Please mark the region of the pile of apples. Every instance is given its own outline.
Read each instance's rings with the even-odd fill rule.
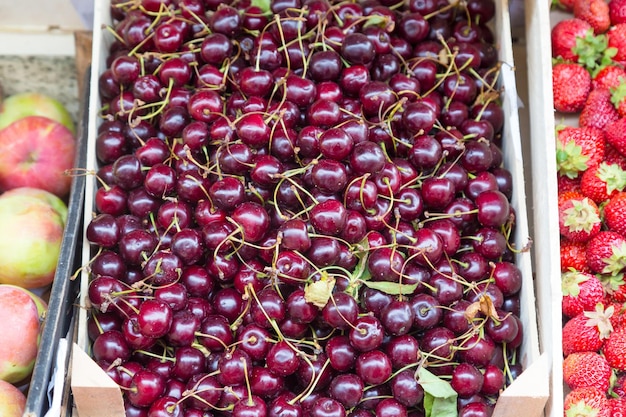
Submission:
[[[48,291],[54,278],[67,216],[67,200],[71,184],[71,170],[74,164],[76,145],[75,127],[71,115],[63,105],[54,98],[38,93],[19,93],[0,100],[0,318],[2,338],[0,345],[0,417],[22,417],[26,402],[25,396],[38,352],[42,327],[45,320],[47,305],[44,294]]]

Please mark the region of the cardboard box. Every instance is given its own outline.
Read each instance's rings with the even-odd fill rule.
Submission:
[[[518,253],[516,261],[522,271],[524,280],[521,295],[521,318],[524,328],[525,336],[521,351],[521,360],[525,369],[521,376],[502,394],[494,412],[495,417],[517,417],[523,408],[525,416],[536,417],[543,415],[544,407],[549,395],[549,365],[548,354],[540,352],[535,291],[530,251]],[[525,183],[518,111],[518,103],[508,9],[506,2],[496,1],[497,9],[494,30],[498,37],[497,46],[502,63],[501,84],[504,90],[503,103],[506,117],[503,150],[505,165],[512,173],[514,184],[514,195],[512,201],[517,217],[515,245],[520,249],[528,243],[529,235],[528,213],[526,205]],[[111,411],[107,413],[102,411],[104,404],[110,406],[111,391],[107,389],[106,395],[98,398],[98,382],[93,378],[81,385],[84,375],[77,375],[87,358],[83,353],[89,351],[89,342],[86,329],[88,314],[87,289],[89,277],[86,271],[82,276],[81,289],[78,336],[75,349],[81,349],[85,352],[74,352],[74,361],[82,365],[73,367],[74,371],[72,389],[83,396],[83,409],[79,406],[80,417],[124,415]],[[97,113],[101,105],[97,93],[97,82],[99,74],[104,71],[108,47],[111,40],[107,31],[95,30],[93,40],[90,110],[92,114],[89,119],[88,136],[87,165],[89,169],[96,169],[95,141],[99,120]],[[96,29],[110,23],[108,0],[96,1],[95,15]],[[94,193],[98,184],[93,178],[87,178],[85,197],[85,227],[92,212]],[[86,241],[83,247],[83,259],[90,259],[92,252]],[[101,409],[100,413],[86,411],[88,405],[92,409]],[[104,401],[102,407],[98,406],[100,398]]]

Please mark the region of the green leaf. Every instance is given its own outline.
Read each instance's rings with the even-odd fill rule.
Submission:
[[[271,10],[271,0],[251,0],[251,5],[254,6],[258,7],[262,10],[264,14],[269,13]]]
[[[413,293],[416,289],[418,284],[403,284],[394,282],[382,281],[363,281],[363,284],[370,288],[383,292],[390,295],[409,295]]]
[[[372,14],[367,17],[367,19],[363,25],[364,29],[368,27],[378,27],[388,32],[392,32],[394,28],[393,22],[388,17],[376,14]]]
[[[457,417],[457,394],[448,382],[443,380],[429,371],[425,368],[421,367],[418,372],[418,382],[424,391],[424,406],[426,417]]]

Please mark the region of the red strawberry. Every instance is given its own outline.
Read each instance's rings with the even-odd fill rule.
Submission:
[[[573,52],[573,49],[576,45],[576,38],[584,38],[590,30],[593,34],[593,29],[589,23],[583,20],[576,18],[570,18],[558,22],[553,28],[551,32],[552,50],[552,57],[561,57],[563,60],[575,62],[578,60],[578,55]]]
[[[619,192],[612,197],[604,207],[604,218],[608,229],[619,233],[626,237],[626,192]]]
[[[568,355],[563,362],[563,370],[564,382],[572,389],[590,387],[596,388],[604,392],[608,391],[612,371],[606,359],[596,352],[581,352]]]
[[[589,270],[586,260],[586,247],[585,243],[573,242],[566,240],[562,240],[560,246],[560,257],[561,273],[572,269],[583,272],[588,272]]]
[[[564,192],[573,191],[580,192],[581,190],[580,186],[581,182],[581,175],[575,178],[571,178],[565,175],[558,175],[557,181],[558,187],[559,192]]]
[[[561,277],[563,298],[562,299],[562,313],[571,318],[580,314],[584,311],[592,311],[598,303],[602,302],[604,295],[604,291],[603,286],[599,279],[593,275],[573,270],[562,273]]]
[[[604,299],[604,303],[608,305],[611,304],[618,303],[626,301],[626,287],[623,274],[612,275],[606,274],[600,274],[596,276],[602,284],[605,294]]]
[[[600,213],[598,207],[595,202],[579,193],[573,192],[569,192],[560,194],[558,202],[559,224],[560,235],[572,241],[579,242],[586,242],[600,231],[601,225]]]
[[[607,231],[601,231],[589,241],[586,249],[588,265],[592,272],[597,273],[616,275],[620,273],[626,265],[626,238],[617,232]]]
[[[584,388],[578,388],[573,390],[568,393],[564,400],[564,417],[611,417],[611,411],[606,393],[599,389],[594,387],[586,387]]]
[[[588,22],[593,28],[595,33],[598,34],[606,32],[610,26],[609,8],[607,3],[603,0],[574,0],[573,10],[574,16]]]
[[[610,88],[611,96],[611,101],[617,110],[620,117],[626,116],[626,80],[621,82],[616,86]]]
[[[609,15],[612,25],[616,25],[622,23],[626,23],[626,0],[611,0],[609,3]]]
[[[617,164],[622,170],[626,170],[626,158],[622,154],[617,151],[617,149],[610,144],[606,142],[605,150],[605,154],[604,161],[608,164]],[[606,138],[606,133],[605,136]]]
[[[604,129],[605,136],[607,143],[614,147],[616,151],[620,153],[621,155],[626,156],[626,135],[623,133],[626,132],[626,118],[622,117],[607,124]]]
[[[606,340],[602,349],[602,352],[606,358],[610,366],[621,371],[626,371],[626,327],[622,326],[614,330]]]
[[[626,23],[621,23],[614,26],[607,32],[608,38],[608,47],[617,49],[613,58],[615,62],[622,64],[626,64]]]
[[[608,403],[609,401],[609,405],[611,412],[611,417],[626,417],[626,398],[609,398]]]
[[[579,126],[593,127],[599,129],[603,129],[610,123],[620,118],[619,115],[615,107],[611,101],[611,94],[609,90],[604,88],[593,89],[589,94],[588,97],[579,116]]]
[[[591,76],[588,71],[579,64],[563,62],[555,64],[552,70],[554,107],[557,111],[567,113],[573,113],[581,111],[591,90]]]
[[[599,314],[596,312],[587,312],[577,315],[566,322],[562,329],[562,336],[563,354],[568,355],[576,352],[597,351],[601,348],[604,343],[604,339],[611,334],[612,328],[608,314]],[[592,315],[591,319],[588,315]]]
[[[606,308],[613,308],[613,313],[610,318],[610,321],[613,328],[618,328],[624,326],[626,323],[626,307],[623,303],[613,302]]]
[[[601,88],[605,88],[609,89],[617,86],[623,81],[621,80],[626,80],[626,71],[621,66],[615,65],[607,65],[600,69],[592,80],[592,89]]]
[[[557,163],[559,174],[573,178],[577,177],[579,173],[597,165],[601,162],[604,156],[605,142],[604,135],[601,130],[595,128],[567,126],[557,132]]]
[[[621,191],[626,187],[626,171],[615,164],[610,164],[603,162],[598,166],[590,168],[583,173],[581,177],[580,189],[582,194],[592,200],[597,204],[601,204],[612,196]]]

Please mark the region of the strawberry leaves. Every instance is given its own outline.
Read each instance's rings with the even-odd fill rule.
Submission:
[[[608,47],[608,38],[606,34],[594,35],[593,29],[589,29],[584,38],[578,37],[575,45],[572,50],[578,57],[578,62],[582,65],[590,72],[593,77],[604,67],[613,63],[613,58],[617,53],[617,48]]]

